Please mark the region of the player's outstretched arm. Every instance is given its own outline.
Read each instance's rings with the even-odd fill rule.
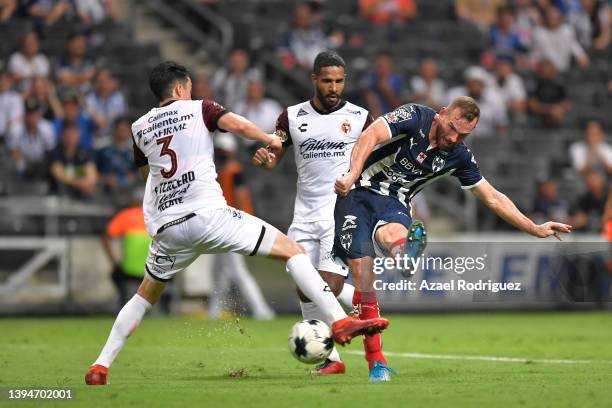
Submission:
[[[335,193],[341,195],[347,195],[351,188],[362,172],[365,161],[373,151],[375,146],[388,140],[391,136],[387,125],[382,117],[380,117],[375,121],[360,135],[353,148],[351,155],[350,169],[348,173],[338,178],[335,184]]]
[[[275,135],[265,133],[252,122],[245,118],[237,114],[229,112],[219,118],[218,123],[219,128],[245,138],[251,140],[259,141],[269,146],[273,153],[278,153],[282,148],[282,144],[279,137]]]
[[[284,148],[275,154],[266,147],[257,150],[254,155],[252,159],[252,163],[256,166],[263,167],[269,169],[275,168],[284,155],[285,151]]]
[[[551,236],[555,236],[557,239],[562,240],[558,233],[571,233],[572,225],[554,222],[548,222],[538,225],[519,211],[513,202],[504,194],[495,189],[492,185],[484,180],[475,187],[471,189],[471,192],[494,212],[503,219],[520,230],[537,237],[543,238]]]

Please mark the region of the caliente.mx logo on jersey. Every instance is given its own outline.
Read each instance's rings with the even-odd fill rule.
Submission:
[[[319,140],[312,138],[308,138],[299,144],[299,154],[301,154],[304,159],[314,159],[336,157],[344,157],[346,153],[346,149],[347,143],[342,141],[329,141],[325,139]]]

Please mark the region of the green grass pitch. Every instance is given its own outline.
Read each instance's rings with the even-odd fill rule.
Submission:
[[[390,365],[398,372],[389,384],[368,384],[366,362],[357,352],[363,348],[359,338],[341,352],[347,364],[347,375],[328,377],[309,377],[307,366],[293,359],[287,349],[287,332],[298,317],[281,318],[270,322],[246,320],[217,322],[187,319],[145,319],[112,366],[108,387],[86,387],[83,379],[86,368],[97,356],[112,324],[111,318],[90,318],[0,319],[0,387],[6,394],[6,388],[73,388],[76,401],[37,403],[44,406],[87,407],[272,407],[281,406],[380,407],[608,407],[612,406],[612,314],[599,312],[568,313],[392,315],[390,328],[383,336],[386,352],[434,354],[440,356],[489,356],[527,358],[521,362],[465,360],[461,359],[419,358],[397,355],[389,358]],[[0,406],[33,406],[37,404],[0,402]],[[581,360],[581,362],[553,363],[546,360]],[[229,372],[245,370],[241,377],[231,377]]]

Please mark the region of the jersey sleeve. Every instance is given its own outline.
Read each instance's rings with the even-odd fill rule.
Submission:
[[[283,147],[287,147],[293,144],[289,130],[288,113],[286,109],[279,115],[276,122],[275,135],[279,137],[282,141]]]
[[[373,122],[374,120],[371,114],[369,113],[368,113],[364,124],[362,130],[362,132],[366,130]]]
[[[459,179],[462,189],[470,189],[480,184],[484,179],[481,174],[479,167],[472,152],[468,148],[465,155],[464,165],[452,174]]]
[[[419,126],[419,117],[416,111],[409,106],[411,105],[403,105],[394,110],[383,115],[382,117],[388,126],[391,138],[403,134],[409,134],[414,132],[418,132]]]
[[[224,131],[218,127],[218,121],[220,117],[229,112],[223,106],[216,102],[211,100],[202,100],[202,111],[204,122],[207,128],[211,133],[217,130]]]

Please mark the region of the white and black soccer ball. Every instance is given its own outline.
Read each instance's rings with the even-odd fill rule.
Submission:
[[[313,320],[304,320],[295,324],[289,332],[289,347],[290,351],[295,358],[304,363],[310,364],[314,364],[322,362],[330,355],[334,345],[331,330],[327,324],[319,320],[311,319]]]

